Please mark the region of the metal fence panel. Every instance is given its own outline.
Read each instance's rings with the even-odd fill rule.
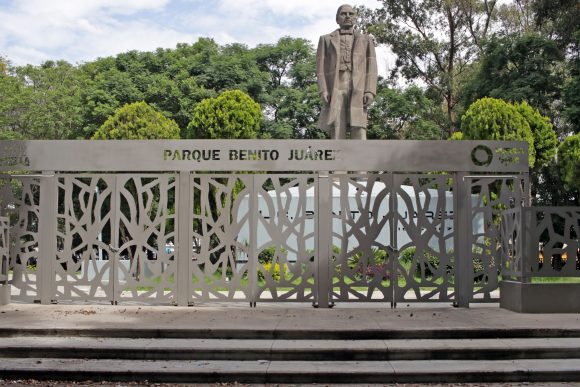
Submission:
[[[116,250],[114,246],[115,224],[117,219],[116,208],[116,175],[62,175],[57,178],[58,196],[57,229],[57,255],[55,268],[56,300],[102,301],[111,302],[115,300],[114,292],[115,272],[117,268]]]
[[[526,258],[526,274],[535,277],[580,277],[580,207],[535,207],[523,209],[530,214],[530,222],[525,226],[530,228],[530,234],[533,239],[529,240],[530,251]]]
[[[4,175],[0,177],[0,203],[9,219],[10,227],[10,240],[9,281],[12,285],[12,300],[30,302],[40,299],[39,288],[39,278],[38,265],[40,257],[38,249],[39,241],[40,189],[40,179],[35,177],[15,177]]]
[[[392,229],[393,217],[390,202],[393,184],[393,174],[371,174],[357,175],[335,174],[330,176],[332,183],[332,226],[332,255],[330,271],[332,291],[331,301],[393,302],[393,283],[396,279],[396,275],[393,271]]]
[[[471,209],[470,220],[471,232],[469,232],[473,266],[473,290],[471,302],[485,302],[496,301],[500,298],[498,293],[501,255],[502,255],[500,226],[501,220],[501,214],[504,210],[529,203],[529,180],[527,176],[490,176],[482,175],[467,177],[468,191],[471,196]]]
[[[190,298],[190,302],[218,301],[239,301],[254,302],[254,293],[257,275],[255,260],[248,258],[254,256],[255,247],[250,245],[252,239],[250,233],[255,224],[255,213],[253,176],[248,174],[192,174],[191,178],[192,222],[192,259],[190,268],[192,284]]]
[[[396,248],[399,256],[395,261],[397,280],[395,287],[395,302],[435,302],[452,301],[455,297],[455,277],[454,230],[453,221],[454,211],[453,188],[453,178],[448,175],[395,175],[394,193],[395,211]]]

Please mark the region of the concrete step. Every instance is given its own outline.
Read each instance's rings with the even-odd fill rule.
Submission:
[[[67,337],[28,337],[3,338],[0,342],[0,358],[115,359],[136,360],[308,360],[312,361],[337,360],[479,360],[534,359],[565,359],[580,358],[580,338],[484,339],[372,340],[254,340],[234,339],[230,340],[218,339],[146,339]]]
[[[325,327],[320,329],[302,328],[290,328],[286,329],[274,328],[253,328],[245,326],[233,328],[205,328],[201,329],[189,328],[117,328],[113,327],[99,328],[92,327],[86,328],[36,328],[0,327],[0,337],[48,336],[55,337],[75,337],[128,338],[201,339],[273,339],[296,340],[311,340],[315,338],[321,340],[372,340],[451,339],[463,339],[486,338],[494,339],[509,338],[580,338],[580,326],[576,328],[554,328],[550,327],[540,328],[495,327],[491,328],[460,328],[456,327],[446,328],[415,328],[402,325],[398,328],[377,328],[359,327],[354,325],[348,329],[335,329],[331,327]]]
[[[0,378],[31,378],[43,380],[59,380],[140,381],[178,383],[240,382],[245,383],[399,383],[442,382],[530,382],[553,381],[580,381],[580,359],[539,359],[471,361],[467,360],[401,361],[245,361],[188,360],[180,361],[110,360],[19,358],[4,358],[0,363]]]

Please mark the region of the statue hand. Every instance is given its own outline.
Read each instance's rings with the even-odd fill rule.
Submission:
[[[322,99],[323,104],[328,105],[330,102],[330,97],[328,93],[326,92],[322,92],[320,95],[321,101]]]
[[[363,101],[363,107],[366,108],[371,105],[374,100],[374,96],[372,93],[368,93],[368,92],[364,94]]]

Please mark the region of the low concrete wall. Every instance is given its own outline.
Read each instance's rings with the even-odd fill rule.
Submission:
[[[500,284],[500,307],[517,312],[524,313],[580,313],[580,283],[547,283],[543,284],[533,283],[524,283],[512,281],[502,281]]]
[[[0,305],[6,305],[10,303],[11,287],[11,285],[0,285]]]

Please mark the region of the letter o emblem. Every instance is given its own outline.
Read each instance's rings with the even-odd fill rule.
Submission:
[[[477,166],[489,166],[493,159],[493,152],[488,146],[484,145],[478,145],[472,150],[471,155],[471,159],[473,163]]]

